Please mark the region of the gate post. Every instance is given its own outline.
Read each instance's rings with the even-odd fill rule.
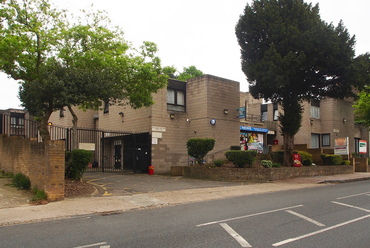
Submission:
[[[102,131],[102,143],[101,147],[102,151],[101,150],[102,158],[101,156],[102,162],[101,160],[102,169],[103,174],[104,172],[104,149],[105,151],[104,146],[104,142],[105,144],[104,139],[104,131]]]

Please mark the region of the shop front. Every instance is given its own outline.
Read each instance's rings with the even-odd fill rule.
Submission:
[[[260,128],[245,126],[240,126],[240,142],[241,150],[256,150],[258,154],[259,153],[264,153],[264,146],[267,142],[267,134],[269,130],[265,128]]]

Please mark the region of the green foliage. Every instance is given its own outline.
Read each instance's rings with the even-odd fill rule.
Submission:
[[[239,150],[240,151],[232,150],[231,151],[227,151],[225,154],[226,158],[233,163],[236,167],[240,168],[251,167],[255,161],[256,159],[257,151],[250,151],[252,150],[247,151],[243,151]]]
[[[14,173],[12,172],[6,172],[3,170],[1,170],[0,173],[0,177],[6,178],[10,178],[14,177]]]
[[[72,160],[72,165],[66,171],[66,177],[72,179],[76,180],[80,180],[81,179],[83,174],[86,170],[88,163],[91,161],[92,153],[93,152],[80,149],[76,149],[71,152]]]
[[[271,168],[272,166],[272,161],[270,160],[261,160],[261,165],[262,163],[263,167],[267,168]]]
[[[12,183],[15,187],[26,190],[30,189],[31,183],[29,177],[21,173],[16,173],[12,179]]]
[[[214,165],[217,167],[221,167],[224,163],[225,165],[225,161],[220,159],[214,161]]]
[[[232,146],[231,145],[230,150],[241,150],[241,147],[239,146]]]
[[[235,32],[241,49],[242,69],[248,79],[250,92],[254,98],[263,98],[267,101],[281,104],[284,113],[279,116],[282,134],[284,138],[284,148],[287,154],[292,154],[294,137],[301,125],[302,115],[302,101],[310,101],[317,100],[323,97],[341,98],[353,96],[353,86],[360,86],[370,82],[369,77],[370,73],[368,62],[369,55],[355,59],[355,37],[350,35],[341,20],[336,28],[320,19],[318,4],[313,6],[302,1],[281,0],[275,1],[256,0],[246,6],[236,26]],[[284,165],[288,167],[290,160],[286,159]]]
[[[104,11],[91,12],[83,11],[84,17],[73,20],[66,11],[60,11],[49,4],[49,0],[1,1],[0,18],[2,22],[0,32],[0,70],[16,80],[21,80],[21,87],[19,95],[23,106],[33,115],[41,118],[39,127],[41,135],[44,141],[50,138],[47,126],[48,119],[53,111],[58,110],[66,106],[78,106],[84,109],[99,109],[103,101],[108,99],[110,103],[127,104],[134,108],[153,105],[152,94],[166,86],[168,76],[162,73],[160,59],[156,57],[157,47],[153,42],[144,42],[140,49],[133,48],[123,39],[123,31],[116,27],[112,27],[109,19]],[[77,126],[77,117],[72,124]]]
[[[43,200],[47,200],[47,196],[44,190],[39,190],[37,186],[35,185],[32,189],[33,197],[31,199],[32,202],[38,202]]]
[[[327,154],[321,154],[321,158],[323,161],[324,165],[341,165],[343,160],[342,156],[341,155]]]
[[[178,79],[176,80],[186,81],[191,78],[197,77],[203,75],[203,72],[199,70],[194,66],[186,67],[183,68],[183,72],[177,74],[177,69],[173,66],[167,66],[163,68],[163,73],[172,79]]]
[[[310,153],[303,151],[299,151],[298,153],[300,154],[301,158],[302,165],[307,166],[311,166],[313,162],[313,157]]]
[[[362,91],[358,94],[358,99],[353,106],[355,109],[354,114],[355,112],[355,122],[361,124],[366,125],[364,126],[370,127],[370,90],[367,86],[366,89]]]
[[[346,160],[344,160],[344,162],[343,160],[341,164],[344,165],[349,165],[352,163],[350,161]]]
[[[279,163],[272,163],[272,167],[275,168],[280,168],[281,166],[281,164]]]
[[[284,151],[274,151],[276,152],[272,152],[271,155],[272,161],[275,163],[283,164],[284,156]]]
[[[187,81],[188,79],[200,76],[204,75],[203,74],[203,72],[199,70],[194,66],[187,67],[185,67],[183,68],[183,72],[181,73],[180,74],[177,79],[183,81]]]
[[[215,139],[207,138],[192,138],[187,141],[187,145],[188,155],[194,158],[198,163],[198,164],[202,165],[203,161],[203,159],[207,154],[210,151],[214,148],[215,143]]]

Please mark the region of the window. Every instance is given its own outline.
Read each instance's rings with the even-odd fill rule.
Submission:
[[[311,148],[321,148],[319,147],[320,141],[319,143],[320,137],[320,135],[318,134],[311,134]]]
[[[278,120],[278,114],[279,116],[278,108],[278,104],[273,104],[273,120],[276,121]]]
[[[330,134],[322,134],[322,144],[323,148],[325,146],[330,146]]]
[[[360,138],[354,138],[354,142],[355,148],[354,146],[355,150],[355,153],[359,154],[359,144]]]
[[[313,103],[312,101],[311,108],[311,117],[316,119],[320,119],[320,101],[314,101]]]
[[[261,107],[261,121],[263,122],[268,120],[268,111],[267,104],[262,104]]]
[[[60,109],[60,115],[59,113],[60,118],[64,117],[64,110],[65,112],[64,108],[64,107]]]
[[[104,101],[104,114],[107,113],[109,113],[109,99],[108,101]]]
[[[167,109],[169,110],[180,111],[184,112],[185,110],[185,92],[180,90],[172,89],[168,88],[167,91]]]

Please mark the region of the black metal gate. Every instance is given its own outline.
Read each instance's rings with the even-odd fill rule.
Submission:
[[[86,171],[101,172],[117,172],[125,170],[130,170],[135,172],[140,171],[146,172],[151,164],[151,135],[148,133],[138,133],[111,131],[88,129],[83,129],[79,128],[77,131],[77,143],[79,144],[79,148],[93,151],[93,158]],[[71,135],[72,131],[71,128],[65,128],[54,126],[50,128],[51,139],[54,140],[62,139],[66,141],[66,150],[70,152],[72,148]]]

